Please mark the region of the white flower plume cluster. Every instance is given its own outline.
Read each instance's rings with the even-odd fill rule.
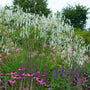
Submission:
[[[66,63],[71,64],[71,63],[73,60],[77,63],[81,65],[83,65],[84,61],[86,61],[86,57],[85,52],[89,49],[90,45],[90,43],[88,46],[84,45],[84,40],[81,36],[75,35],[74,30],[74,28],[73,27],[69,25],[64,23],[64,21],[61,21],[61,14],[58,18],[54,15],[51,15],[51,14],[47,17],[43,16],[45,15],[41,16],[29,13],[25,13],[21,10],[23,9],[16,8],[18,9],[16,11],[10,10],[1,9],[0,12],[0,23],[5,25],[6,27],[4,28],[9,29],[10,34],[11,33],[14,33],[15,30],[22,29],[20,32],[20,37],[24,37],[22,38],[29,37],[30,35],[29,31],[30,32],[35,32],[34,38],[35,37],[37,40],[40,36],[40,38],[44,38],[46,43],[48,41],[51,46],[56,47],[57,47],[60,53],[62,53],[61,56],[63,58],[67,57],[65,61]],[[40,33],[41,34],[37,35],[37,27]],[[32,25],[34,27],[34,31],[31,30]]]

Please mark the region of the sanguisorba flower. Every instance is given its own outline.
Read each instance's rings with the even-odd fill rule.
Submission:
[[[11,53],[7,53],[8,56],[12,54]]]
[[[17,52],[21,49],[17,48],[16,51]]]

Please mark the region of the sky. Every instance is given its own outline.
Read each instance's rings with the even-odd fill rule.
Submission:
[[[78,4],[83,5],[87,7],[88,8],[90,8],[90,0],[47,0],[48,2],[48,8],[50,8],[54,14],[56,11],[60,11],[69,4],[75,6],[73,5],[80,3]],[[0,0],[0,7],[3,6],[4,7],[6,5],[10,5],[8,6],[12,5],[12,0]],[[89,20],[88,18],[86,26],[88,29],[90,26],[90,13],[88,16]],[[90,10],[89,9],[89,11],[90,11]]]

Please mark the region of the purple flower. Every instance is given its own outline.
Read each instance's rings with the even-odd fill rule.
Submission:
[[[16,74],[18,72],[12,71],[11,74],[12,76],[12,74]]]
[[[48,88],[48,90],[51,90],[51,88]]]
[[[60,73],[62,70],[57,71]]]
[[[30,51],[30,57],[32,54],[30,49]]]
[[[27,73],[27,76],[31,76],[35,75],[35,73],[31,74],[33,73],[29,73],[28,75]]]
[[[7,84],[10,86],[12,86],[12,85],[8,80]]]
[[[25,76],[28,76],[28,73],[24,73],[21,75]]]
[[[51,81],[50,77],[48,80],[49,81]]]
[[[60,73],[60,77],[63,78],[63,73],[64,72]]]
[[[8,80],[11,84],[16,82],[13,78],[12,80]]]
[[[88,76],[89,78],[90,76],[90,75]]]
[[[17,70],[21,71],[25,71],[24,70],[23,66],[19,66],[21,67]]]
[[[66,70],[65,68],[64,74],[66,75]]]
[[[85,72],[87,72],[87,66],[85,64]]]
[[[3,83],[1,81],[0,86],[3,86]]]
[[[88,90],[90,90],[90,87],[88,85]]]
[[[2,88],[2,90],[7,90],[4,88]]]
[[[58,66],[57,68],[56,66],[54,75],[57,79],[58,77],[57,71],[58,73]]]
[[[7,74],[3,72],[4,73],[0,73],[0,75],[7,75]]]
[[[85,76],[88,74],[84,73],[83,77],[87,77]]]

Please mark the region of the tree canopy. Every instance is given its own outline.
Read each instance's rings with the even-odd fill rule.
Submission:
[[[67,23],[69,23],[69,19],[71,21],[71,25],[73,25],[73,27],[80,28],[80,29],[84,29],[86,23],[86,19],[88,19],[87,15],[88,13],[89,8],[85,8],[87,7],[79,4],[78,4],[74,6],[72,6],[68,5],[68,6],[62,9],[62,17],[64,18],[65,17],[64,21]]]
[[[50,9],[47,8],[47,4],[48,6],[47,1],[48,0],[14,0],[13,3],[14,5],[18,5],[19,7],[23,8],[23,11],[28,13],[32,12],[30,13],[40,14],[38,15],[43,15],[44,13],[45,16],[49,16],[47,15],[51,13]]]

